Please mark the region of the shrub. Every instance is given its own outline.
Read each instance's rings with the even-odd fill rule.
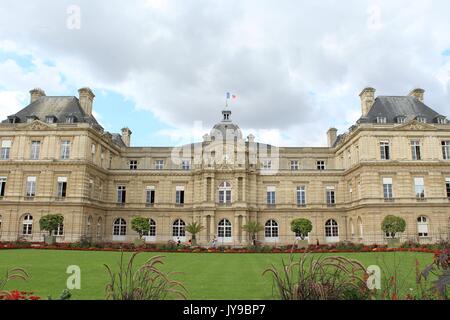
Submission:
[[[312,230],[313,227],[311,221],[307,219],[301,218],[297,219],[296,219],[291,222],[291,229],[294,233],[299,234],[301,239],[304,240]]]
[[[158,269],[158,265],[163,264],[163,256],[158,256],[152,257],[146,261],[143,265],[135,270],[133,266],[136,257],[139,253],[132,254],[128,262],[124,263],[124,255],[122,251],[118,273],[113,272],[109,266],[105,265],[111,281],[106,285],[106,298],[109,300],[164,300],[173,295],[185,299],[185,288],[181,283],[170,279],[175,273],[165,273]]]
[[[62,224],[63,224],[64,218],[63,216],[59,214],[55,214],[53,215],[49,214],[49,215],[42,216],[39,221],[40,229],[49,232],[49,236],[53,234],[58,230],[58,226]]]
[[[201,232],[204,228],[200,223],[194,221],[186,226],[186,231],[190,233],[192,236],[192,245],[196,246],[196,235]]]
[[[280,269],[273,265],[264,271],[263,275],[268,273],[272,275],[274,282],[274,287],[278,293],[277,297],[283,300],[362,300],[369,299],[373,293],[368,289],[366,283],[368,276],[364,266],[358,261],[341,257],[328,257],[313,255],[306,253],[301,256],[299,261],[295,262],[292,254],[287,264],[282,259],[282,268]]]
[[[404,219],[403,218],[391,215],[387,215],[382,222],[382,223],[381,227],[383,231],[384,232],[389,235],[393,238],[395,238],[396,234],[400,232],[404,232],[406,227],[406,223]]]
[[[141,217],[134,217],[131,222],[131,224],[132,230],[133,230],[138,233],[140,239],[145,233],[149,232],[150,228],[150,223],[148,219]]]

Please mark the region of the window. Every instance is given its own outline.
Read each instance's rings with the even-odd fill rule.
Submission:
[[[176,238],[180,237],[185,237],[186,235],[186,229],[185,231],[186,226],[184,221],[180,219],[177,219],[173,224],[172,233],[173,231],[173,237],[177,237]]]
[[[420,141],[416,140],[412,140],[411,143],[412,160],[421,160],[421,154],[420,145]]]
[[[61,142],[61,158],[62,160],[66,160],[70,158],[70,141],[65,140]]]
[[[443,141],[441,142],[442,146],[443,159],[446,160],[450,160],[450,141]]]
[[[230,182],[224,181],[219,186],[219,203],[222,204],[230,204],[231,202],[231,191],[232,191]]]
[[[55,117],[51,116],[47,116],[46,119],[46,123],[51,124],[53,124],[55,121]]]
[[[425,178],[414,178],[415,190],[416,198],[420,199],[424,199],[425,197],[424,179]]]
[[[57,184],[57,197],[60,198],[66,198],[67,188],[67,177],[58,177]]]
[[[35,197],[36,193],[36,177],[27,177],[26,190],[26,196],[29,197]]]
[[[335,201],[335,188],[332,186],[328,186],[330,187],[326,187],[326,197],[327,205],[330,206],[334,206],[336,202]]]
[[[295,171],[299,170],[299,161],[297,160],[294,160],[290,161],[290,167],[291,171]]]
[[[150,227],[148,232],[144,233],[144,236],[151,237],[156,237],[156,223],[153,219],[149,219],[149,223]]]
[[[5,196],[5,192],[7,179],[6,177],[0,177],[0,198]]]
[[[2,141],[1,150],[1,155],[0,153],[1,160],[8,160],[10,157],[10,153],[12,142],[11,140],[4,140]]]
[[[125,236],[126,234],[126,222],[123,218],[119,218],[115,220],[113,226],[113,235],[116,236]]]
[[[393,191],[392,182],[392,178],[383,178],[383,195],[385,200],[389,200],[393,199]]]
[[[149,206],[153,206],[155,202],[155,187],[153,186],[147,186],[146,189],[146,204]]]
[[[125,186],[122,185],[117,187],[117,203],[121,204],[125,204],[126,202],[126,186]]]
[[[28,214],[23,218],[22,225],[22,235],[23,235],[27,236],[32,235],[33,220],[33,216],[29,214]]]
[[[163,170],[164,168],[164,160],[156,160],[155,163],[155,169],[158,170]]]
[[[424,117],[417,117],[416,120],[421,123],[427,123],[427,119]]]
[[[325,223],[325,233],[326,237],[338,237],[339,235],[338,224],[335,220],[331,219]]]
[[[177,205],[181,205],[185,203],[185,188],[182,186],[177,186],[176,189],[176,203]]]
[[[132,170],[137,170],[138,168],[138,161],[136,160],[130,160],[129,163],[129,169]]]
[[[55,231],[54,235],[57,236],[63,236],[64,234],[64,224],[62,223],[60,224],[58,224],[58,226],[56,230]]]
[[[400,124],[404,124],[406,121],[406,117],[404,116],[401,116],[397,117],[397,123]]]
[[[67,118],[66,116],[65,123],[68,124],[73,124],[75,121],[75,117],[73,116],[68,116]]]
[[[437,124],[447,124],[447,119],[444,117],[438,117],[437,120]]]
[[[297,205],[301,207],[306,205],[306,190],[305,186],[298,186],[297,189],[296,193]]]
[[[317,160],[319,161],[316,161],[316,166],[318,171],[319,170],[321,171],[326,169],[325,161],[321,160]]]
[[[277,222],[273,220],[270,220],[266,222],[265,227],[265,238],[278,238],[279,233],[279,229],[278,224]]]
[[[97,145],[93,144],[91,146],[91,154],[94,156],[96,153],[96,146]]]
[[[275,205],[276,201],[276,187],[272,186],[268,186],[267,189],[267,204],[270,205]]]
[[[385,117],[377,117],[377,123],[380,124],[386,124],[387,122],[387,118]]]
[[[425,216],[421,216],[417,218],[418,236],[421,237],[428,237],[429,234],[428,229],[428,220]]]
[[[182,163],[182,170],[186,170],[186,171],[190,170],[190,161],[188,160],[183,160]]]
[[[448,199],[450,200],[450,178],[446,178],[446,194]]]
[[[390,142],[388,141],[381,141],[380,144],[380,152],[381,160],[390,160]]]
[[[224,219],[220,221],[218,225],[218,237],[221,238],[231,238],[232,236],[232,225],[230,221],[226,219]]]
[[[270,170],[272,167],[272,161],[270,160],[264,160],[262,164],[263,171],[264,170]]]
[[[40,156],[40,148],[41,142],[39,141],[32,141],[31,144],[31,148],[30,159],[33,160],[39,160]]]

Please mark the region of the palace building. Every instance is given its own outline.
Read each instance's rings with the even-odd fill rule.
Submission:
[[[165,243],[172,240],[188,241],[190,237],[185,226],[194,221],[201,223],[205,228],[197,237],[200,244],[207,244],[217,237],[219,245],[248,245],[249,238],[243,227],[250,221],[258,221],[264,228],[257,237],[260,242],[271,245],[292,243],[297,237],[290,229],[291,220],[301,217],[311,220],[313,229],[309,236],[310,243],[331,243],[349,241],[369,244],[386,242],[386,236],[381,229],[382,219],[388,215],[402,216],[407,222],[407,230],[399,236],[403,239],[427,243],[448,239],[450,234],[450,126],[446,118],[425,104],[423,89],[416,89],[406,96],[375,96],[375,88],[365,88],[361,93],[361,117],[346,133],[338,135],[336,128],[328,130],[328,147],[289,147],[273,146],[258,142],[254,136],[243,137],[241,130],[233,121],[229,110],[222,111],[222,118],[200,142],[179,147],[131,147],[131,130],[125,127],[121,133],[107,133],[92,115],[94,93],[88,88],[81,88],[78,96],[47,96],[42,89],[30,90],[31,100],[28,106],[0,123],[0,241],[42,241],[44,233],[39,230],[39,219],[46,214],[63,214],[64,222],[56,234],[59,242],[74,242],[84,240],[96,242],[133,242],[138,236],[131,228],[132,217],[141,216],[150,219],[151,227],[145,238],[148,243]]]

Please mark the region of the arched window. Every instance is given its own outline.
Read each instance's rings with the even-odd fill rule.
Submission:
[[[325,234],[326,238],[329,238],[329,240],[334,240],[331,238],[335,238],[339,237],[338,224],[335,220],[331,219],[325,222]]]
[[[144,236],[151,237],[156,237],[156,223],[153,219],[149,219],[149,224],[150,226],[149,231],[145,234],[144,235]]]
[[[355,232],[353,220],[354,219],[350,218],[349,223],[351,236],[353,237],[355,236]]]
[[[53,235],[58,236],[63,236],[64,234],[64,224],[62,223],[57,225],[59,226],[58,227],[56,231],[55,229],[55,234]]]
[[[23,218],[22,227],[22,235],[32,235],[33,217],[32,215],[28,214]]]
[[[219,203],[222,204],[230,204],[231,202],[231,185],[229,182],[225,181],[219,185]]]
[[[91,233],[92,220],[93,220],[92,216],[89,216],[87,220],[87,234],[90,235]]]
[[[230,221],[226,219],[224,219],[220,221],[218,225],[218,238],[223,241],[230,240],[232,237],[232,225]]]
[[[279,229],[278,224],[275,220],[270,220],[266,222],[265,227],[265,238],[278,238],[279,233]]]
[[[173,237],[179,238],[177,237],[184,238],[186,235],[186,226],[184,221],[180,219],[177,219],[173,224]]]
[[[361,217],[358,217],[357,222],[359,230],[358,230],[359,232],[359,236],[362,237],[363,237],[363,223]]]
[[[125,236],[126,234],[126,222],[123,218],[119,218],[114,221],[113,230],[113,235],[116,236]]]
[[[100,238],[101,237],[102,223],[102,219],[100,216],[97,221],[97,228],[96,232],[97,238]]]
[[[428,218],[424,216],[419,216],[417,220],[418,234],[419,237],[428,237],[429,233],[428,226],[429,226],[428,222]]]

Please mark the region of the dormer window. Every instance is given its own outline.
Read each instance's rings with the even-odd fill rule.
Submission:
[[[75,123],[76,118],[73,116],[67,116],[65,120],[66,125],[67,124],[71,124]]]
[[[398,116],[396,119],[398,124],[404,124],[406,121],[406,117],[404,116]]]
[[[36,120],[37,120],[37,117],[35,116],[27,116],[26,120],[27,118],[27,123],[31,123]]]
[[[16,116],[9,116],[8,118],[8,122],[12,124],[16,123],[20,123],[20,118],[19,118]]]
[[[424,117],[417,117],[416,120],[421,123],[427,123],[427,119]]]
[[[377,117],[377,123],[380,124],[386,124],[387,122],[387,118],[385,117]]]
[[[56,118],[53,116],[47,116],[46,119],[46,123],[51,124],[55,123],[56,122]]]
[[[447,120],[446,117],[441,116],[437,116],[439,117],[436,117],[436,123],[439,124],[447,124]]]

